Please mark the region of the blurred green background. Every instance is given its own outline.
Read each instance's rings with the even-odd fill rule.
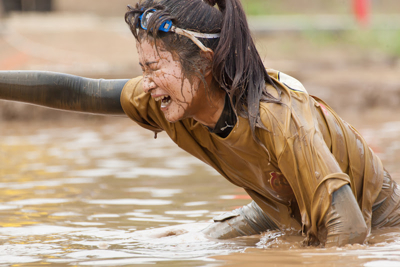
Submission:
[[[353,4],[352,0],[333,0],[329,1],[319,0],[271,0],[245,0],[241,2],[249,15],[265,15],[288,14],[315,14],[319,13],[332,14],[345,14],[353,12]],[[374,12],[390,14],[396,13],[400,13],[400,3],[396,0],[370,0],[369,4]]]

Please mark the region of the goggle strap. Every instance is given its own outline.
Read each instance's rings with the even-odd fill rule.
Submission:
[[[171,29],[171,31],[175,32],[177,34],[185,36],[192,40],[202,51],[207,52],[214,52],[209,48],[205,47],[195,36],[193,33],[194,33],[197,35],[201,34],[202,35],[211,35],[215,36],[218,35],[218,37],[210,37],[213,38],[218,38],[219,36],[219,34],[207,34],[199,33],[187,30],[186,30],[173,26]],[[204,37],[202,38],[206,38],[208,37]]]
[[[184,29],[181,29],[187,32],[188,33],[189,33],[195,37],[200,38],[213,39],[220,38],[220,33],[211,33],[213,34],[207,33],[201,33],[188,30]]]

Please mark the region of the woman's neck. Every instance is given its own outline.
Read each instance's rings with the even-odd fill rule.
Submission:
[[[213,91],[212,95],[206,97],[208,98],[204,100],[204,107],[202,112],[200,112],[194,116],[194,119],[202,124],[211,128],[214,128],[220,117],[224,108],[226,92],[224,91],[219,88],[215,89],[213,88],[209,90]]]

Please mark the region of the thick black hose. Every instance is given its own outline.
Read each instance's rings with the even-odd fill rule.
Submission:
[[[0,99],[23,102],[57,109],[95,114],[112,115],[123,115],[124,113],[120,103],[120,95],[122,90],[128,79],[115,79],[111,80],[99,79],[92,79],[71,75],[45,71],[0,71]]]

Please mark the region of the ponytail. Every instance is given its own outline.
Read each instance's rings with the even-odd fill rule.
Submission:
[[[214,52],[213,65],[213,75],[220,85],[228,94],[237,116],[240,115],[249,119],[249,122],[254,139],[259,142],[255,134],[255,126],[260,127],[265,129],[260,120],[260,113],[259,111],[260,101],[271,103],[282,103],[266,90],[266,83],[276,87],[267,73],[260,56],[256,48],[250,32],[245,13],[239,0],[203,0],[213,6],[217,4],[223,15],[223,20],[221,30],[219,43]],[[277,89],[280,97],[281,91]]]

